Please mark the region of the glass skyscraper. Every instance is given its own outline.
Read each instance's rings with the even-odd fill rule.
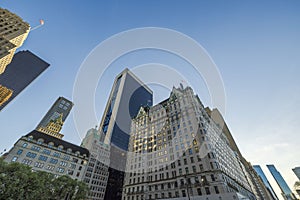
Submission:
[[[294,167],[296,168],[292,169],[295,174],[300,181],[300,167]]]
[[[296,200],[296,199],[295,195],[294,195],[284,179],[281,175],[280,172],[278,172],[274,165],[267,165],[267,167],[271,173],[281,190],[282,191],[282,195],[285,200]]]
[[[259,175],[267,189],[270,195],[273,199],[274,200],[278,200],[278,198],[272,187],[269,182],[262,169],[259,165],[254,165],[253,167],[257,174]]]
[[[0,111],[10,102],[21,92],[36,78],[45,70],[49,67],[49,64],[31,52],[27,50],[28,51],[21,51],[15,54],[12,61],[8,66],[3,74],[0,74],[0,85],[3,87],[0,87],[0,96],[4,93],[3,97],[8,97],[1,104]],[[10,90],[11,94],[8,93]]]
[[[138,113],[141,106],[152,106],[153,92],[128,69],[124,69],[115,79],[107,104],[98,130],[101,132],[101,141],[110,145],[110,159],[109,176],[105,195],[105,199],[121,200],[122,196],[122,189],[124,176],[124,172],[126,164],[126,154],[128,147],[130,135],[131,121]]]

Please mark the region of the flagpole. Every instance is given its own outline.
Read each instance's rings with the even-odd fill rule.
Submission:
[[[40,24],[34,27],[30,30],[30,32],[35,30],[39,28],[44,25],[44,20],[40,19],[42,20],[39,20]]]
[[[42,23],[41,25],[36,26],[31,29],[30,31],[33,31],[41,27],[42,25],[43,27]]]

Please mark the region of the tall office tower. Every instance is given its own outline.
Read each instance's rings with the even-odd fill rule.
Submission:
[[[278,172],[274,165],[267,165],[267,167],[271,173],[281,190],[283,198],[286,200],[296,200],[296,199],[295,195],[294,195],[284,179],[281,175],[280,172]]]
[[[39,131],[61,139],[63,138],[63,134],[59,133],[63,125],[73,106],[72,102],[63,97],[59,97],[52,106],[35,129]]]
[[[126,164],[126,153],[128,148],[130,128],[131,126],[131,119],[138,113],[140,106],[152,105],[152,91],[135,76],[132,72],[126,69],[116,77],[108,100],[99,129],[101,133],[101,140],[110,145],[110,158],[109,177],[106,190],[105,197],[106,200],[120,200],[122,197],[122,190],[125,166]]]
[[[254,165],[253,167],[254,169],[261,179],[266,187],[273,200],[278,200],[278,198],[272,187],[264,173],[262,169],[259,165]]]
[[[206,107],[205,110],[209,116],[222,130],[228,140],[228,143],[230,147],[235,153],[238,159],[249,184],[257,200],[272,200],[272,196],[269,194],[268,190],[261,180],[256,172],[253,168],[250,162],[249,162],[244,158],[239,149],[227,125],[225,121],[220,112],[216,108],[211,110],[209,107]]]
[[[27,50],[28,51],[21,51],[16,53],[12,61],[7,68],[3,74],[0,74],[0,100],[2,96],[1,94],[5,94],[5,96],[2,100],[2,102],[0,105],[0,111],[20,93],[45,70],[49,67],[49,64],[44,61],[40,58],[31,52]]]
[[[109,145],[105,144],[100,141],[100,132],[95,128],[91,128],[87,133],[85,137],[82,142],[81,146],[89,150],[90,154],[88,165],[84,174],[83,180],[89,187],[90,191],[86,199],[91,200],[103,200],[104,198],[108,177],[108,172],[110,149]]]
[[[5,9],[0,8],[0,74],[1,74],[5,71],[6,67],[11,61],[17,48],[21,46],[27,37],[28,34],[30,30],[30,25],[22,20],[19,16],[16,15]]]
[[[294,167],[296,168],[292,169],[295,174],[300,181],[300,167]]]
[[[199,200],[242,199],[255,199],[239,161],[234,151],[230,148],[228,139],[217,124],[210,118],[200,100],[190,87],[183,88],[181,84],[181,88],[173,88],[169,98],[152,107],[141,107],[139,113],[132,121],[129,148],[126,167],[126,173],[123,190],[123,199],[195,199]]]

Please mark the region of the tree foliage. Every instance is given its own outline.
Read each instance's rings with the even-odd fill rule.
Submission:
[[[31,200],[35,199],[44,200],[80,200],[85,199],[88,189],[87,185],[80,181],[74,180],[68,176],[64,175],[57,178],[52,174],[42,171],[33,172],[31,167],[16,162],[12,163],[8,163],[4,162],[2,158],[0,158],[0,200]]]

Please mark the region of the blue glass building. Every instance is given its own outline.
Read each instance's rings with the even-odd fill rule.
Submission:
[[[257,174],[259,175],[267,189],[270,195],[273,199],[274,200],[278,200],[278,198],[272,187],[264,173],[262,169],[259,165],[254,165],[253,167]]]
[[[300,181],[300,167],[296,167],[292,169],[295,174]]]
[[[278,172],[274,165],[267,165],[267,167],[271,173],[281,190],[282,191],[282,195],[285,200],[296,200],[296,199],[295,195],[294,195],[284,179],[281,175],[280,172]]]
[[[119,74],[115,80],[103,117],[102,121],[99,128],[102,133],[104,139],[106,143],[116,146],[122,150],[127,151],[128,147],[131,122],[131,119],[136,116],[141,106],[152,106],[153,92],[145,85],[131,72],[126,68],[121,74]]]
[[[98,130],[101,132],[101,141],[110,145],[110,160],[109,175],[104,200],[122,200],[122,190],[126,164],[126,158],[129,142],[131,125],[131,121],[138,113],[141,106],[152,106],[153,96],[153,92],[132,73],[128,69],[124,69],[115,79],[107,104]]]

